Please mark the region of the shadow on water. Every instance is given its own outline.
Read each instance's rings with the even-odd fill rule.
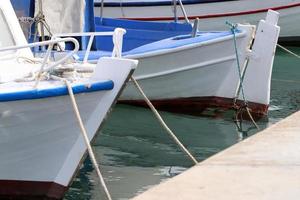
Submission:
[[[66,196],[65,199],[74,199],[78,200],[91,199],[92,195],[90,191],[96,188],[88,175],[89,174],[93,171],[93,167],[91,162],[90,159],[85,159],[77,175],[74,179],[71,187],[70,187]],[[99,183],[95,184],[98,185],[98,184]]]
[[[113,199],[128,199],[156,184],[173,176],[192,166],[192,162],[183,154],[161,127],[155,119],[151,111],[147,109],[123,105],[117,105],[103,127],[102,131],[95,140],[93,147],[110,191],[112,195]],[[242,130],[238,131],[232,119],[232,115],[227,115],[223,118],[214,118],[198,117],[180,114],[174,114],[166,112],[161,112],[162,116],[170,127],[178,137],[199,161],[203,160],[236,143],[241,140],[258,132],[248,120],[243,122]],[[300,63],[299,59],[295,58],[279,49],[277,49],[274,65],[272,83],[271,96],[271,100],[268,117],[264,118],[258,122],[259,127],[263,129],[300,109]],[[97,178],[90,161],[86,159],[80,171],[67,194],[65,198],[69,200],[94,199],[105,199],[101,191],[99,191],[99,185]],[[291,50],[300,54],[300,48],[291,48]]]

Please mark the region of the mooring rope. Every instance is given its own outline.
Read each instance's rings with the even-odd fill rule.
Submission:
[[[33,35],[33,40],[34,42],[38,40],[37,39],[39,31],[39,24],[40,26],[40,34],[42,41],[44,41],[46,40],[45,35],[44,27],[48,33],[50,38],[52,38],[53,34],[52,35],[51,29],[49,25],[46,20],[46,18],[43,11],[42,1],[39,1],[39,10],[36,16],[34,17],[20,17],[19,20],[21,24],[29,24],[28,37],[32,37]],[[61,45],[62,44],[56,43],[57,47],[62,51],[63,49]],[[32,34],[32,25],[35,24],[34,29],[34,34]],[[44,48],[43,46],[42,48]]]
[[[150,101],[145,94],[140,86],[136,80],[132,75],[131,78],[131,79],[134,85],[143,97],[145,101],[152,111],[160,123],[167,132],[171,137],[176,142],[183,152],[187,154],[194,164],[197,164],[198,162],[192,155],[184,146],[179,140],[169,127],[167,125],[162,118],[158,112]],[[121,58],[122,54],[122,48],[123,42],[122,37],[125,32],[123,31],[125,30],[120,30],[115,34],[113,38],[114,48],[112,55],[112,57],[116,57]]]
[[[186,24],[187,23],[191,23],[190,22],[188,18],[187,14],[183,5],[182,0],[178,0],[178,1],[180,5],[181,10],[185,19]]]
[[[30,17],[19,17],[18,19],[22,28],[24,32],[25,34],[26,32],[26,37],[31,37],[32,35],[32,25],[33,25],[35,21],[34,18]]]
[[[197,164],[198,162],[193,156],[187,149],[180,141],[173,132],[167,125],[162,118],[151,102],[147,97],[138,83],[132,75],[131,78],[131,79],[135,86],[143,97],[145,101],[152,111],[156,117],[159,121],[162,126],[167,132],[171,137],[174,140],[184,153],[186,153],[189,158],[191,159],[194,164]]]
[[[227,22],[231,27],[231,31],[233,35],[234,48],[236,57],[238,73],[239,75],[240,86],[239,87],[242,94],[242,97],[245,103],[247,103],[244,92],[243,84],[244,78],[242,75],[240,64],[238,52],[237,47],[236,35],[235,34],[236,29],[236,25],[231,24]],[[239,95],[238,93],[237,95]]]
[[[259,131],[259,127],[256,123],[248,107],[248,103],[245,97],[244,89],[243,85],[244,77],[246,77],[242,74],[241,70],[239,57],[237,47],[236,35],[235,33],[237,25],[233,25],[232,23],[227,22],[225,23],[231,27],[230,29],[233,35],[233,39],[235,52],[237,63],[238,72],[239,76],[239,89],[234,101],[234,103],[235,103],[241,91],[244,104],[242,107],[243,108],[245,108],[252,122]],[[247,62],[245,67],[247,67],[248,63],[247,59],[246,62]]]
[[[286,48],[279,44],[277,44],[277,46],[285,51],[298,58],[299,59],[300,59],[300,55],[297,54]]]
[[[81,131],[83,137],[88,150],[89,155],[91,159],[93,165],[96,171],[101,184],[105,192],[106,196],[108,200],[112,200],[111,196],[108,189],[106,185],[103,177],[101,173],[100,169],[93,151],[91,145],[85,128],[81,117],[79,111],[73,91],[72,87],[67,79],[63,79],[68,89],[69,94],[72,104],[78,123],[80,127]]]
[[[67,38],[63,39],[59,39],[30,44],[20,45],[16,47],[12,47],[2,48],[1,51],[5,51],[26,48],[45,45],[48,45],[47,54],[46,52],[45,58],[41,61],[36,59],[24,57],[16,57],[18,62],[27,62],[31,64],[42,63],[42,65],[39,70],[40,71],[35,72],[31,72],[27,75],[22,78],[19,78],[19,81],[31,81],[35,81],[35,87],[37,90],[38,82],[43,78],[56,80],[64,82],[67,87],[68,91],[75,114],[85,143],[90,157],[93,165],[96,171],[107,198],[108,200],[112,200],[111,196],[106,186],[104,179],[102,175],[94,153],[91,146],[86,129],[85,129],[76,101],[73,91],[72,87],[69,82],[67,78],[63,78],[52,74],[50,74],[54,72],[55,67],[59,66],[63,63],[68,61],[68,59],[78,51],[79,47],[78,41],[73,38]],[[49,53],[52,49],[53,44],[56,42],[60,42],[62,41],[68,41],[74,43],[74,49],[67,54],[59,60],[55,62],[48,66],[49,60]],[[75,78],[75,73],[74,74],[67,65],[68,68],[65,68],[66,72],[72,72],[68,78]],[[76,72],[75,68],[74,72]],[[15,80],[18,81],[18,79]]]

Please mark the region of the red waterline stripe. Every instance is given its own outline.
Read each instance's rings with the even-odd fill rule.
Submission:
[[[274,10],[279,10],[291,8],[300,6],[300,3],[294,3],[296,4],[292,4],[284,6],[274,7],[248,11],[240,12],[223,13],[219,14],[202,15],[198,16],[191,16],[187,17],[190,19],[194,19],[198,18],[200,19],[213,18],[223,17],[232,16],[246,15],[259,13],[263,12],[267,12],[269,9]],[[122,18],[125,19],[135,20],[152,21],[165,21],[172,20],[175,18],[173,17],[161,17],[157,18],[153,17],[155,18]],[[178,17],[179,20],[183,20],[185,18],[183,17]]]
[[[67,187],[61,185],[53,182],[30,181],[13,180],[0,180],[0,199],[17,200],[42,200],[40,199],[47,200],[58,200],[62,199],[64,195],[67,190]]]
[[[230,98],[210,96],[205,97],[195,97],[181,98],[165,99],[151,100],[152,103],[157,109],[177,113],[181,113],[193,115],[200,115],[204,112],[211,108],[221,111],[233,110],[233,103],[234,99]],[[250,108],[250,112],[257,118],[267,115],[269,105],[251,102],[248,102],[248,107]],[[136,106],[147,107],[147,104],[142,100],[119,100],[118,103],[127,104]],[[240,106],[244,103],[240,100],[239,100],[235,103]]]

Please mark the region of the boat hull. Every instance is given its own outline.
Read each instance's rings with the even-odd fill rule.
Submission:
[[[0,132],[1,138],[1,153],[0,158],[3,162],[0,166],[0,196],[21,197],[33,198],[46,197],[56,199],[62,198],[79,163],[86,149],[84,142],[73,111],[69,96],[62,96],[60,97],[53,97],[46,101],[42,99],[9,102],[5,103],[1,102],[1,128]],[[106,92],[95,92],[91,93],[76,95],[77,102],[84,122],[91,139],[94,137],[97,130],[106,115],[108,108],[103,106]]]
[[[41,81],[37,90],[31,88],[34,83],[29,82],[19,83],[8,83],[0,86],[2,92],[0,95],[0,158],[1,162],[0,169],[0,199],[62,199],[81,163],[82,162],[87,149],[76,118],[71,101],[63,82],[59,81],[54,81],[49,84],[49,81]],[[103,58],[99,60],[97,68],[89,80],[80,86],[72,85],[78,107],[90,141],[95,137],[98,130],[118,98],[127,81],[133,72],[137,64],[137,61],[114,58]],[[13,88],[20,91],[11,93]],[[6,93],[2,94],[5,89],[10,93]],[[29,87],[29,91],[21,91]],[[103,86],[100,90],[101,82]]]
[[[209,108],[217,107],[226,109],[233,108],[233,101],[239,82],[239,77],[236,58],[232,36],[225,39],[217,41],[213,41],[205,45],[199,45],[194,47],[157,55],[135,57],[139,62],[139,68],[135,71],[134,76],[142,87],[148,97],[154,105],[163,110],[188,113],[199,114]],[[143,99],[133,84],[130,81],[119,99],[119,103],[125,103],[135,105],[145,106]],[[262,115],[267,113],[267,102],[261,102],[254,96],[247,96],[249,101],[255,103],[250,105],[262,105],[263,108],[252,110]],[[237,38],[237,45],[239,49],[245,49],[251,40],[249,31],[248,36],[246,33]],[[242,52],[240,59],[244,60],[246,52]]]
[[[228,26],[224,25],[227,20],[233,23],[243,23],[258,24],[259,20],[265,18],[267,11],[271,9],[278,11],[280,14],[279,26],[281,27],[280,37],[279,41],[295,45],[300,43],[300,27],[297,25],[300,20],[300,0],[268,0],[264,1],[258,0],[239,0],[235,1],[201,2],[193,1],[187,1],[187,3],[183,2],[187,14],[191,20],[199,17],[199,28],[204,31],[219,30],[228,30]],[[106,3],[103,15],[105,17],[121,18],[152,21],[170,21],[174,20],[173,8],[171,2],[167,4],[163,5],[157,1],[148,1],[143,5],[135,5],[135,2],[127,3],[122,0],[122,6],[117,6],[117,0],[114,5],[112,0]],[[96,0],[95,9],[95,15],[100,15],[100,5]],[[185,20],[178,6],[178,18],[181,20]]]
[[[139,69],[135,71],[134,75],[142,87],[149,99],[158,107],[168,110],[172,107],[176,110],[180,110],[180,107],[186,107],[182,110],[193,110],[193,112],[199,114],[207,108],[215,107],[228,109],[231,108],[239,109],[247,103],[252,112],[261,115],[266,115],[270,99],[270,87],[273,61],[280,28],[276,24],[276,20],[267,22],[262,20],[257,29],[254,43],[252,43],[254,27],[249,25],[238,25],[242,33],[236,34],[236,45],[238,52],[239,67],[238,64],[233,35],[228,36],[213,40],[162,52],[143,54],[145,55],[132,55],[131,58],[139,59]],[[141,96],[132,83],[129,83],[120,98],[120,102],[132,104],[143,105]],[[239,68],[244,76],[242,84],[240,82]],[[243,90],[238,91],[242,85]],[[251,52],[248,48],[252,45]]]

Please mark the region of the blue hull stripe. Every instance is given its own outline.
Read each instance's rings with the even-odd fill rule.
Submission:
[[[12,101],[21,100],[37,99],[67,95],[68,94],[68,90],[66,86],[60,86],[60,87],[44,89],[35,89],[23,91],[14,92],[6,93],[0,93],[0,102]],[[73,86],[73,90],[74,94],[93,92],[97,91],[101,91],[112,90],[114,86],[114,85],[113,81],[109,80],[110,81],[101,82],[97,82],[90,85],[83,85],[85,84]]]

